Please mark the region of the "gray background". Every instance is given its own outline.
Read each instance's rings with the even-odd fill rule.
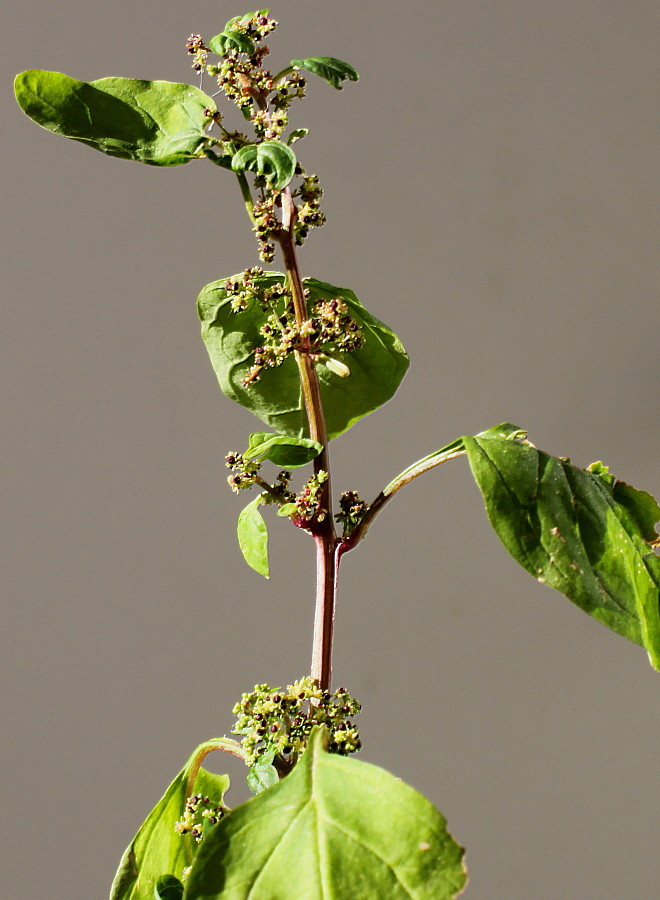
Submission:
[[[36,129],[13,104],[9,81],[19,69],[41,67],[88,79],[114,74],[185,81],[192,78],[184,43],[191,30],[210,37],[243,8],[204,0],[187,4],[24,0],[6,13],[2,56],[4,249],[2,385],[3,594],[2,661],[2,895],[12,900],[104,898],[124,845],[197,742],[229,730],[234,699],[257,681],[287,682],[308,670],[314,580],[311,543],[284,524],[272,528],[272,581],[263,581],[240,561],[233,528],[241,503],[225,486],[224,453],[241,447],[258,422],[220,394],[199,337],[193,301],[201,285],[257,262],[251,233],[232,177],[204,162],[166,171],[112,159]],[[655,0],[517,0],[380,3],[279,0],[273,66],[297,56],[334,54],[356,65],[362,80],[337,94],[319,80],[293,118],[313,130],[300,149],[303,162],[323,180],[329,225],[311,237],[300,259],[305,273],[354,289],[371,311],[399,331],[413,366],[396,399],[332,445],[336,487],[372,495],[407,464],[456,437],[507,420],[526,426],[537,445],[584,465],[600,457],[623,479],[658,494],[657,144],[658,8]],[[363,700],[363,758],[386,766],[427,794],[446,813],[452,833],[468,848],[469,900],[651,900],[660,884],[660,682],[641,649],[612,634],[516,567],[490,531],[464,459],[419,480],[390,505],[359,552],[345,559],[337,622],[335,674]]]

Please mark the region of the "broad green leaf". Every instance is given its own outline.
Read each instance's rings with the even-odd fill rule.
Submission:
[[[214,101],[198,89],[189,85],[160,81],[149,81],[111,77],[87,83],[56,72],[32,70],[19,74],[15,81],[16,98],[23,111],[38,124],[50,131],[81,142],[112,156],[160,166],[179,165],[204,156],[204,151],[209,142],[204,130],[208,120],[203,113],[206,108],[215,109]]]
[[[322,730],[315,732],[303,757],[286,779],[234,810],[211,831],[202,844],[184,893],[186,900],[321,900],[328,897],[340,900],[450,900],[460,892],[466,881],[461,849],[446,832],[444,818],[423,795],[379,767],[324,751]]]
[[[224,287],[227,278],[207,285],[198,296],[198,310],[202,325],[202,335],[223,393],[245,407],[278,433],[299,437],[309,436],[296,362],[291,356],[281,366],[264,371],[261,379],[246,388],[241,382],[252,366],[252,351],[264,342],[259,330],[266,323],[267,315],[255,300],[242,312],[233,313]],[[379,407],[393,396],[409,365],[407,354],[394,332],[367,312],[352,291],[309,278],[303,282],[310,293],[309,306],[319,300],[342,298],[351,316],[361,325],[364,343],[362,348],[348,355],[339,354],[350,368],[350,377],[342,378],[330,372],[324,364],[318,362],[317,369],[330,439],[339,436],[361,418]],[[258,282],[265,287],[285,282],[285,275],[267,272]]]
[[[389,496],[421,474],[455,457],[465,455],[466,451],[461,437],[451,443],[419,460],[399,474],[382,492],[384,496]],[[508,440],[526,438],[526,432],[516,426],[509,423],[503,423],[480,433],[477,437],[497,437]]]
[[[237,531],[239,545],[242,553],[249,566],[264,577],[269,579],[268,544],[268,534],[266,524],[258,509],[261,502],[260,494],[239,513]]]
[[[298,438],[266,432],[258,432],[250,435],[248,448],[243,454],[244,458],[257,461],[269,460],[282,469],[298,468],[307,464],[319,455],[322,449],[322,445],[315,441],[305,438]]]
[[[487,437],[464,437],[464,442],[472,471],[483,496],[490,521],[503,544],[515,559],[539,581],[557,589],[585,611],[617,633],[646,648],[653,667],[660,670],[660,560],[653,551],[652,539],[658,539],[653,526],[660,517],[660,508],[650,495],[615,480],[601,463],[589,470],[580,469],[564,459],[555,458],[527,444]]]
[[[314,57],[305,59],[295,59],[291,60],[291,66],[308,71],[320,77],[325,80],[336,89],[341,90],[341,82],[346,80],[357,81],[359,76],[355,69],[347,63],[332,57]]]
[[[296,158],[294,152],[284,143],[277,141],[265,141],[259,144],[250,144],[242,148],[234,156],[232,162],[232,168],[235,172],[240,173],[249,170],[265,176],[275,190],[281,190],[288,185],[294,175],[296,164]]]
[[[245,33],[227,28],[222,32],[211,39],[208,46],[211,51],[217,55],[224,56],[231,51],[241,52],[250,55],[255,52],[255,44]]]
[[[174,876],[170,875],[163,875],[157,881],[154,890],[154,894],[155,900],[182,900],[184,887],[181,881]]]
[[[199,760],[216,747],[216,742],[210,741],[197,748],[179,774],[171,784],[162,798],[149,815],[124,854],[111,887],[110,900],[154,900],[156,883],[164,875],[170,875],[180,879],[184,868],[191,864],[198,846],[190,834],[182,836],[175,831],[175,823],[181,819],[188,795],[189,782],[199,765]],[[229,786],[229,776],[218,776],[199,767],[191,793],[200,792],[220,802]]]

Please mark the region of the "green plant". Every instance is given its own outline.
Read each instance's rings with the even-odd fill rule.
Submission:
[[[198,748],[129,847],[113,889],[113,897],[181,897],[183,872],[193,863],[185,891],[187,897],[245,896],[253,883],[253,896],[435,896],[455,896],[464,882],[459,849],[447,835],[441,817],[424,799],[380,770],[345,757],[360,745],[353,719],[358,705],[345,691],[331,692],[330,678],[336,566],[343,554],[355,548],[389,498],[413,479],[455,456],[467,456],[497,533],[514,557],[539,580],[544,580],[615,631],[644,646],[658,668],[658,562],[652,547],[660,511],[652,497],[615,480],[601,463],[584,470],[535,450],[521,429],[506,424],[454,442],[403,471],[369,504],[347,490],[332,513],[328,442],[393,395],[407,367],[407,356],[392,330],[371,317],[350,291],[300,276],[295,249],[323,219],[318,181],[300,168],[293,146],[305,129],[288,132],[288,108],[304,91],[302,71],[322,76],[335,87],[356,77],[351,67],[334,59],[294,60],[271,81],[261,65],[264,38],[274,25],[262,11],[232,21],[207,46],[195,35],[188,44],[195,64],[216,79],[254,127],[252,138],[227,128],[211,97],[190,86],[112,78],[86,84],[52,73],[23,73],[16,84],[20,104],[39,124],[113,155],[157,165],[178,165],[198,158],[235,172],[265,263],[281,252],[286,273],[270,273],[254,268],[206,286],[198,299],[204,338],[223,391],[257,415],[274,431],[251,434],[244,452],[227,454],[230,484],[237,492],[252,490],[254,497],[239,516],[239,542],[247,561],[259,574],[268,575],[267,532],[259,507],[269,505],[315,539],[320,578],[311,676],[283,690],[259,685],[238,703],[235,731],[243,740],[212,740]],[[205,754],[222,749],[247,760],[249,783],[261,796],[229,813],[223,801],[228,782],[201,769]],[[294,489],[290,470],[306,466],[313,469]],[[277,468],[268,479],[261,474],[268,462]],[[222,61],[208,65],[211,51]]]

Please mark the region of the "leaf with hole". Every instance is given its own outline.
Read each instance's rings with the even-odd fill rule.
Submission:
[[[322,449],[322,445],[315,441],[305,438],[296,438],[291,436],[275,434],[268,432],[259,432],[250,434],[248,448],[243,454],[245,459],[260,461],[269,460],[282,469],[298,468],[309,463],[318,456]]]
[[[232,168],[234,172],[239,173],[249,170],[264,176],[275,190],[281,190],[288,185],[294,175],[296,164],[296,158],[294,152],[285,144],[278,141],[265,141],[259,144],[250,144],[240,149],[234,156],[232,162]]]
[[[77,80],[61,73],[35,70],[20,73],[15,80],[16,98],[23,111],[39,125],[50,131],[86,144],[108,155],[158,166],[175,166],[203,156],[210,142],[204,130],[209,121],[205,109],[215,110],[215,102],[200,90],[189,85],[160,81],[148,81],[115,77],[104,78],[89,83]]]
[[[157,881],[154,890],[154,894],[155,900],[182,900],[183,896],[184,886],[182,882],[174,876],[170,875],[163,875]]]
[[[211,773],[199,767],[200,761],[209,752],[217,748],[217,742],[210,741],[199,746],[149,815],[124,853],[111,888],[110,900],[153,900],[156,885],[165,874],[180,879],[184,868],[191,864],[198,847],[192,834],[180,835],[175,829],[175,823],[182,818],[187,797],[194,792],[200,792],[220,803],[229,786],[229,778]]]
[[[265,370],[260,380],[245,387],[243,380],[252,367],[254,349],[264,343],[260,328],[266,324],[269,313],[263,311],[255,299],[244,310],[234,313],[225,289],[226,278],[207,285],[198,296],[198,310],[202,325],[202,335],[222,390],[229,397],[249,410],[278,433],[299,437],[309,437],[307,420],[296,362],[291,355],[279,367]],[[309,292],[308,305],[311,312],[315,302],[339,298],[346,304],[349,313],[361,328],[364,342],[361,348],[349,354],[339,354],[351,370],[348,378],[337,377],[321,361],[316,366],[330,439],[339,436],[361,418],[377,409],[394,395],[409,365],[408,357],[396,334],[386,325],[368,313],[352,291],[307,277],[303,284]],[[267,273],[255,281],[261,287],[271,287],[286,280],[284,274]]]
[[[260,494],[242,510],[238,518],[237,533],[239,546],[247,564],[259,574],[269,579],[268,542],[268,535],[266,523],[260,513],[258,508],[262,501]]]
[[[341,81],[357,81],[359,76],[355,69],[347,63],[332,57],[314,57],[303,59],[291,59],[291,66],[297,69],[302,69],[314,74],[323,79],[336,89],[341,90]]]
[[[322,897],[360,900],[450,900],[459,894],[467,879],[462,861],[463,852],[446,831],[444,818],[430,802],[411,787],[379,767],[324,751],[324,731],[316,730],[302,759],[284,780],[237,808],[210,831],[202,843],[186,887],[185,900],[315,900]]]
[[[654,524],[660,519],[660,507],[650,495],[616,480],[600,462],[589,471],[516,441],[477,436],[463,438],[472,472],[483,495],[489,519],[502,543],[515,559],[539,581],[557,589],[587,613],[617,633],[644,647],[654,668],[660,669],[660,560],[652,549],[657,540]]]

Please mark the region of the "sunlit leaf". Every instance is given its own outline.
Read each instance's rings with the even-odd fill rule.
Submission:
[[[175,823],[182,818],[188,794],[188,783],[199,763],[200,756],[215,746],[212,741],[197,748],[179,774],[171,784],[162,798],[151,812],[124,853],[111,888],[110,900],[154,900],[156,884],[163,875],[170,875],[180,879],[184,868],[191,864],[198,847],[192,834],[183,836],[176,832]],[[220,776],[199,768],[191,793],[200,792],[220,803],[229,785],[229,776]]]
[[[265,141],[259,144],[250,144],[242,148],[234,156],[232,162],[232,169],[239,174],[248,169],[264,176],[275,190],[282,190],[291,180],[294,174],[296,165],[296,157],[292,150],[285,144],[278,141]]]
[[[322,451],[322,446],[318,442],[305,438],[298,438],[266,432],[258,432],[250,435],[248,448],[243,454],[245,459],[261,461],[268,460],[283,469],[298,468],[311,462]]]
[[[264,577],[269,579],[268,542],[268,534],[266,524],[258,509],[261,502],[261,495],[252,500],[241,512],[238,518],[237,533],[239,545],[242,553],[249,566]]]
[[[87,83],[56,72],[30,70],[16,76],[15,92],[19,104],[27,115],[47,130],[84,143],[111,156],[162,166],[180,165],[202,156],[209,141],[204,129],[209,120],[204,114],[205,109],[216,110],[214,101],[195,87],[177,83],[110,77]]]
[[[154,897],[158,900],[182,900],[184,887],[181,881],[174,876],[170,875],[164,875],[157,880],[154,891]]]
[[[202,335],[221,387],[225,394],[248,409],[276,432],[297,437],[309,437],[307,422],[296,362],[291,356],[279,367],[265,370],[260,380],[245,387],[242,382],[252,366],[254,349],[264,342],[259,329],[266,323],[268,315],[255,300],[243,311],[234,313],[225,290],[226,278],[205,286],[198,299],[198,309],[202,325]],[[340,378],[321,363],[316,364],[330,439],[337,437],[361,418],[379,407],[393,396],[409,365],[408,357],[398,338],[390,328],[367,312],[352,291],[309,278],[303,281],[309,292],[310,308],[316,301],[340,298],[346,304],[349,313],[362,328],[364,344],[358,351],[341,355],[350,369],[350,377]],[[255,282],[265,287],[285,282],[285,276],[278,273],[268,273]]]
[[[323,732],[318,730],[312,738],[309,747],[291,774],[274,786],[234,810],[205,836],[186,887],[185,900],[319,900],[326,897],[341,900],[450,900],[458,895],[466,881],[461,849],[447,833],[443,816],[421,794],[379,767],[323,751]]]
[[[208,46],[211,51],[217,55],[224,56],[231,51],[241,52],[250,55],[254,53],[255,43],[244,32],[236,31],[228,28],[211,39]]]
[[[295,59],[291,60],[291,66],[299,69],[303,69],[314,74],[323,79],[336,89],[341,90],[341,82],[346,80],[353,81],[357,81],[359,76],[355,69],[347,63],[332,57],[314,57],[303,59]]]
[[[660,670],[660,560],[655,554],[651,542],[658,539],[653,526],[660,518],[660,507],[650,495],[616,480],[599,462],[589,472],[520,442],[484,437],[464,437],[464,443],[472,471],[482,493],[491,524],[509,553],[539,581],[555,588],[600,622],[645,648],[654,667]]]

